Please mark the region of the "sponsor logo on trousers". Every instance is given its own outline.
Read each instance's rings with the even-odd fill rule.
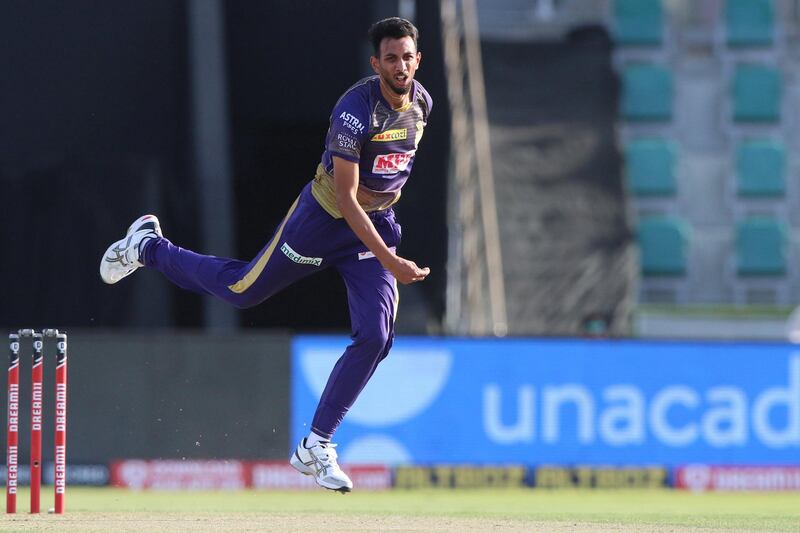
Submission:
[[[358,260],[363,260],[373,258],[375,258],[375,254],[370,251],[366,251],[364,252],[360,252],[356,255],[358,255]],[[396,252],[396,248],[397,247],[393,246],[388,249],[393,252]]]
[[[323,258],[307,257],[303,256],[294,251],[288,244],[289,243],[284,242],[281,247],[281,251],[291,260],[296,263],[301,264],[307,264],[316,266],[320,266]]]

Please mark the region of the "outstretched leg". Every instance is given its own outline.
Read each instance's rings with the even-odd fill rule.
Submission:
[[[198,293],[214,295],[239,308],[251,307],[263,301],[295,281],[329,266],[321,259],[326,256],[329,243],[320,241],[319,236],[333,219],[318,206],[305,190],[291,208],[271,239],[251,262],[199,254],[175,245],[161,235],[157,219],[151,215],[140,218],[131,227],[126,237],[109,247],[101,263],[101,276],[109,283],[115,283],[141,266],[153,268],[161,272],[176,285]],[[159,231],[140,229],[142,220],[149,220]]]
[[[294,262],[278,250],[286,228],[297,206],[297,201],[292,207],[272,238],[253,260],[249,262],[233,259],[204,255],[176,246],[164,237],[152,239],[142,246],[141,261],[145,266],[158,270],[174,283],[182,288],[203,294],[214,295],[239,308],[251,307],[263,301],[295,281],[316,271],[315,265],[299,264]]]

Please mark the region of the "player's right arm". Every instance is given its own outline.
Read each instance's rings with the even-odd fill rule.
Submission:
[[[341,214],[356,235],[375,256],[387,270],[389,270],[400,283],[407,284],[423,280],[430,272],[429,268],[420,268],[413,261],[407,260],[395,254],[387,247],[364,210],[358,203],[356,197],[359,181],[359,171],[358,164],[334,155],[333,159],[334,173],[334,182],[337,205]]]

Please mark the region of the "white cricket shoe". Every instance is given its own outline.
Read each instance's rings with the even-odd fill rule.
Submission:
[[[132,273],[138,268],[144,266],[139,260],[139,246],[145,238],[163,237],[158,218],[154,215],[144,215],[133,222],[128,229],[124,238],[112,244],[106,251],[101,261],[99,270],[102,280],[108,284],[114,284]]]
[[[353,486],[352,482],[348,476],[342,471],[337,462],[337,453],[335,449],[336,445],[328,442],[320,442],[309,448],[305,447],[306,439],[304,438],[298,445],[290,460],[290,464],[302,474],[314,476],[316,483],[322,487],[343,493],[350,492]]]

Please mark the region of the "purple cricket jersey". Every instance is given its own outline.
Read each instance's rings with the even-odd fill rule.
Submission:
[[[334,106],[326,139],[326,146],[312,186],[312,194],[326,211],[336,218],[342,218],[336,205],[333,178],[333,155],[359,164],[359,187],[356,198],[365,211],[370,212],[388,208],[400,198],[400,191],[410,174],[414,159],[414,155],[422,135],[432,107],[432,99],[422,85],[414,79],[409,102],[404,108],[392,109],[381,93],[379,76],[375,75],[361,80],[346,91]]]

